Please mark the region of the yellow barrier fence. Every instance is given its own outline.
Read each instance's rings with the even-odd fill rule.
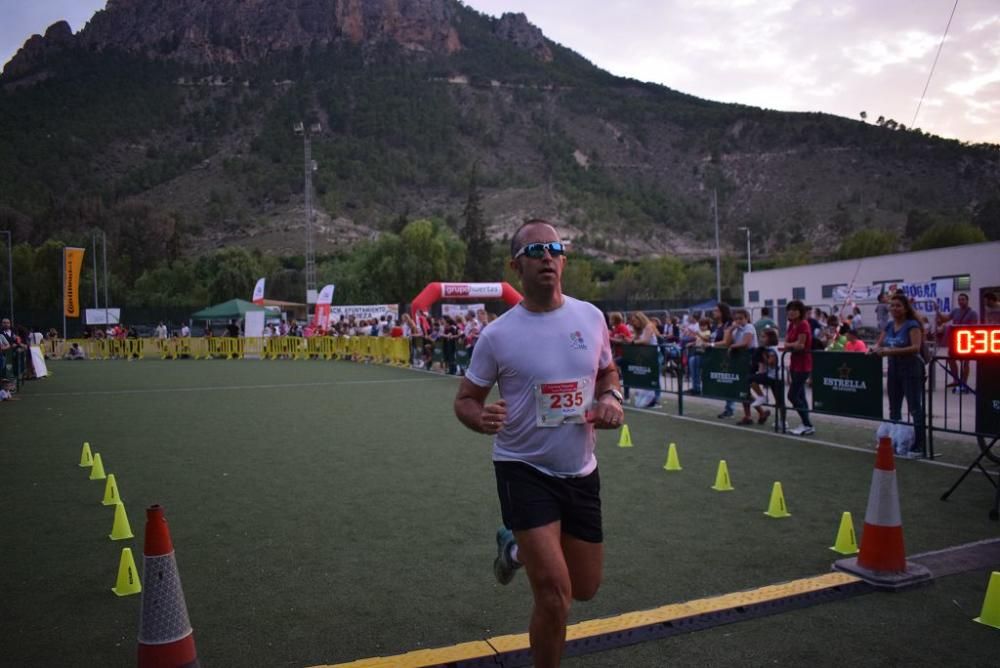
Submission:
[[[414,348],[410,338],[374,337],[370,336],[340,337],[315,337],[307,338],[287,337],[237,338],[226,337],[150,339],[87,339],[49,340],[45,342],[44,353],[53,358],[66,358],[73,343],[80,347],[86,359],[164,359],[278,359],[307,360],[311,359],[368,361],[396,366],[410,365]]]

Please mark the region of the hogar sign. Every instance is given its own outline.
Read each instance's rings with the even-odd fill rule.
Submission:
[[[938,310],[948,314],[952,309],[953,287],[953,278],[923,282],[903,283],[894,283],[886,286],[886,291],[890,296],[899,290],[903,292],[911,302],[916,310],[931,314]]]

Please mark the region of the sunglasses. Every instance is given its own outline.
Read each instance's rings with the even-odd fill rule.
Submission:
[[[514,255],[512,259],[516,259],[524,255],[533,259],[539,259],[543,258],[546,250],[553,257],[557,257],[565,254],[565,247],[563,243],[558,241],[544,243],[539,242],[528,244],[519,249]]]

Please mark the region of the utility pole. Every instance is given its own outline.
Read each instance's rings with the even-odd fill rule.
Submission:
[[[747,262],[748,266],[747,271],[748,273],[752,273],[751,255],[751,231],[749,226],[742,226],[737,229],[746,231],[747,255]]]
[[[92,252],[94,291],[94,309],[99,309],[98,290],[98,269],[96,253],[96,231],[92,231]],[[86,317],[84,321],[86,325]]]
[[[719,230],[718,215],[717,188],[713,188],[713,211],[715,232],[716,250],[716,272],[717,294],[717,301],[721,303],[721,254]]]
[[[109,324],[109,314],[108,281],[107,248],[106,234],[102,229],[103,249],[104,288],[105,325],[105,332]]]
[[[311,135],[321,133],[322,129],[319,123],[313,123],[308,129],[302,121],[293,126],[294,131],[303,136],[304,156],[304,204],[306,220],[305,231],[306,242],[305,257],[305,274],[307,313],[309,304],[315,304],[318,296],[317,287],[314,234],[315,216],[313,201],[313,193],[312,176],[317,167],[311,156]]]
[[[2,234],[6,235],[7,239],[8,269],[8,280],[10,319],[13,327],[14,319],[13,281],[12,260],[12,233],[9,231],[0,231]]]

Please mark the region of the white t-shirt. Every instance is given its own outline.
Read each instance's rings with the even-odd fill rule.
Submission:
[[[524,462],[549,475],[560,477],[586,476],[598,466],[594,453],[596,435],[592,425],[580,417],[591,406],[597,373],[613,363],[608,331],[603,314],[591,304],[564,295],[564,304],[554,311],[534,313],[518,305],[483,329],[473,354],[466,378],[479,387],[489,387],[498,382],[501,396],[507,402],[507,419],[503,429],[494,437],[493,460]],[[553,426],[539,426],[558,412],[560,400],[569,402],[575,414]]]
[[[758,340],[755,327],[752,324],[748,323],[742,327],[737,327],[734,325],[732,332],[732,341],[731,345],[735,345],[741,343],[748,333],[752,337],[747,349],[752,350],[758,347]]]

